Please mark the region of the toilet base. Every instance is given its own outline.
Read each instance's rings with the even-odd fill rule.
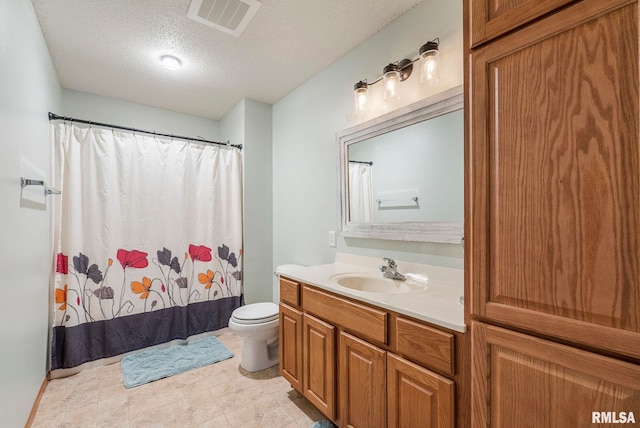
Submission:
[[[248,372],[257,372],[273,366],[279,363],[278,346],[278,341],[276,340],[268,345],[266,340],[256,340],[245,337],[243,343],[243,348],[240,366]]]

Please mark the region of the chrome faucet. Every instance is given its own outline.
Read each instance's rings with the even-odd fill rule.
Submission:
[[[395,260],[388,258],[382,259],[387,263],[386,267],[385,265],[380,266],[380,270],[385,278],[404,281],[406,279],[404,275],[400,273],[396,270],[397,266]]]

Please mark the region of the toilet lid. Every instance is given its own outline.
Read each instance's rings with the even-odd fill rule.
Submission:
[[[236,309],[233,313],[232,316],[236,322],[244,324],[249,324],[267,322],[278,318],[279,308],[276,304],[269,302],[265,302],[261,303],[258,303],[246,305]]]

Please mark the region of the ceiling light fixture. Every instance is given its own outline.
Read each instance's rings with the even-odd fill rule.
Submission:
[[[409,78],[412,73],[414,63],[421,61],[420,69],[421,71],[421,84],[429,86],[439,84],[440,80],[439,53],[439,38],[429,41],[420,47],[418,58],[412,60],[406,58],[396,62],[391,63],[384,67],[382,77],[370,83],[365,79],[358,82],[354,85],[355,103],[355,114],[358,115],[368,110],[368,92],[369,87],[383,80],[384,91],[383,94],[384,101],[388,103],[396,103],[399,99],[398,83],[404,81]]]
[[[181,62],[177,57],[170,55],[163,55],[160,59],[162,64],[165,69],[173,71],[178,70],[181,68]]]

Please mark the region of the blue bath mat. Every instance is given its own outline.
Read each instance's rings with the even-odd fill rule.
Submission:
[[[178,345],[163,349],[154,349],[126,356],[121,361],[125,388],[130,388],[197,368],[230,358],[234,356],[214,335],[183,345]]]

